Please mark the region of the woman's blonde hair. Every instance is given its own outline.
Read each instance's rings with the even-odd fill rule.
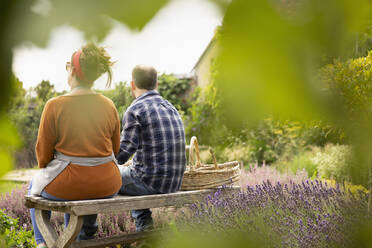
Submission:
[[[92,42],[90,42],[81,48],[82,52],[79,59],[79,63],[84,76],[84,79],[78,78],[78,79],[81,84],[91,87],[93,84],[93,82],[103,74],[107,72],[108,76],[106,87],[110,87],[112,82],[112,72],[111,67],[114,63],[110,60],[111,58],[107,52],[103,47],[99,47]],[[75,52],[72,56],[71,62],[72,63]]]

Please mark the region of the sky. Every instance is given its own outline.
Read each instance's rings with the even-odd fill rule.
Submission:
[[[134,32],[121,23],[115,23],[115,27],[111,32],[99,45],[104,46],[115,62],[113,69],[113,84],[122,81],[130,81],[132,68],[138,64],[153,65],[159,73],[170,73],[181,74],[190,73],[192,69],[212,38],[216,27],[222,23],[222,15],[216,5],[204,0],[173,0],[156,14],[154,18],[149,22],[141,32]],[[48,80],[55,85],[56,91],[68,90],[67,75],[65,68],[66,62],[70,60],[72,53],[80,48],[85,43],[82,32],[72,27],[66,25],[55,28],[52,33],[47,48],[40,48],[28,43],[22,44],[14,49],[13,72],[23,83],[23,87],[27,89],[34,87],[43,80]],[[94,88],[104,90],[107,78],[105,74],[95,82]]]

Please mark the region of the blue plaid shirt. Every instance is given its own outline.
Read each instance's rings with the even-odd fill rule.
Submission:
[[[141,95],[130,105],[124,114],[122,125],[123,127],[121,138],[120,152],[117,156],[118,163],[123,165],[134,153],[133,163],[130,167],[133,172],[147,185],[159,193],[168,193],[178,191],[181,185],[182,179],[186,164],[185,139],[184,127],[180,115],[174,106],[162,98],[157,91],[153,90]]]

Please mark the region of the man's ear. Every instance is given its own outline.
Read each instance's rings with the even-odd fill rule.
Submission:
[[[155,86],[155,90],[159,89],[158,88],[158,81],[157,81]]]
[[[131,89],[134,90],[136,89],[136,85],[135,85],[134,81],[131,81]]]

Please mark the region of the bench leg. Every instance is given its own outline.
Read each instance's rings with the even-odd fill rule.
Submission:
[[[48,211],[45,210],[35,209],[35,216],[37,225],[48,247],[53,247],[54,243],[58,236],[57,235],[51,223],[48,215]]]
[[[75,240],[81,229],[83,224],[83,216],[70,215],[69,223],[67,227],[59,237],[57,235],[51,223],[46,210],[35,209],[35,215],[37,224],[44,239],[46,243],[49,248],[64,248],[69,247],[74,240]]]

